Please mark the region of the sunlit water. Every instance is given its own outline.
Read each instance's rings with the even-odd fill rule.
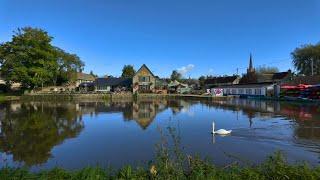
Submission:
[[[0,104],[0,120],[1,124],[0,141],[0,166],[28,166],[31,170],[48,169],[58,166],[69,169],[77,169],[92,165],[120,167],[127,164],[144,164],[155,157],[155,145],[160,142],[161,136],[160,129],[166,135],[167,126],[175,129],[175,134],[181,138],[181,146],[184,152],[192,155],[197,154],[203,157],[208,157],[218,165],[226,165],[234,162],[249,163],[259,163],[274,152],[279,150],[283,152],[290,162],[306,161],[313,165],[319,165],[320,145],[320,107],[316,105],[307,105],[268,101],[236,99],[227,101],[165,100],[134,101],[102,102],[15,102]],[[233,129],[232,134],[224,137],[210,134],[213,120],[217,129]]]

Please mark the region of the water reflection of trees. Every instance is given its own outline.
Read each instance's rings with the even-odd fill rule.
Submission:
[[[188,111],[189,108],[196,104],[201,104],[210,108],[221,109],[238,113],[247,116],[251,126],[255,117],[258,117],[267,120],[275,116],[279,116],[294,120],[295,126],[295,130],[294,135],[303,139],[320,139],[320,110],[319,106],[296,104],[282,102],[236,99],[224,101],[198,100],[158,99],[160,100],[122,101],[79,102],[73,102],[47,103],[37,102],[0,104],[0,121],[1,125],[0,138],[0,151],[12,154],[15,161],[22,162],[29,166],[44,163],[50,158],[52,148],[61,143],[66,139],[76,137],[84,127],[82,119],[84,115],[96,116],[102,113],[121,113],[124,121],[134,121],[144,130],[150,126],[158,114],[166,110],[171,110],[172,114],[175,115],[183,111]]]
[[[14,109],[15,103],[11,104],[9,103],[2,107],[3,116],[1,118],[1,122],[0,145],[1,151],[13,155],[14,161],[22,162],[27,166],[45,163],[51,155],[51,149],[56,145],[61,143],[68,138],[76,137],[83,127],[83,124],[80,118],[77,118],[77,114],[75,113],[75,109],[69,106],[58,106],[54,107],[42,104],[31,103],[25,104],[16,104],[19,108]]]
[[[84,115],[96,116],[102,113],[122,113],[124,121],[135,121],[142,129],[146,129],[153,121],[157,114],[171,106],[177,114],[185,105],[181,105],[182,102],[161,100],[152,100],[150,101],[112,101],[90,102],[26,102],[22,103],[18,102],[13,102],[4,104],[0,104],[0,151],[12,155],[14,161],[23,163],[28,166],[37,165],[46,162],[51,156],[51,149],[55,146],[60,144],[66,139],[76,137],[84,127],[82,119]]]

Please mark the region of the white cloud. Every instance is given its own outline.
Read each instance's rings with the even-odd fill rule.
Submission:
[[[183,76],[187,74],[189,72],[193,70],[195,66],[192,64],[188,64],[190,65],[184,66],[182,67],[177,69],[178,72]]]

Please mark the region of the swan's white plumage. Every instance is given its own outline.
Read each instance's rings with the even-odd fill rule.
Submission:
[[[215,130],[215,124],[216,123],[212,122],[212,132],[213,134],[226,135],[231,133],[233,131],[231,130],[220,129],[216,131]]]

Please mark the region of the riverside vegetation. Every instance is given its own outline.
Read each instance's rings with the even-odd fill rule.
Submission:
[[[17,168],[5,167],[0,170],[0,179],[247,179],[306,179],[311,180],[320,178],[320,167],[312,167],[305,163],[293,164],[288,164],[284,156],[279,152],[277,152],[268,158],[262,163],[258,165],[240,165],[236,162],[224,167],[217,167],[209,159],[203,159],[198,156],[192,156],[184,154],[183,150],[180,146],[180,139],[176,134],[174,128],[168,127],[169,135],[164,135],[161,129],[161,142],[156,145],[156,159],[140,167],[134,167],[129,165],[117,170],[110,168],[105,169],[100,167],[88,167],[80,170],[70,171],[59,168],[37,172],[31,172],[23,168]]]

